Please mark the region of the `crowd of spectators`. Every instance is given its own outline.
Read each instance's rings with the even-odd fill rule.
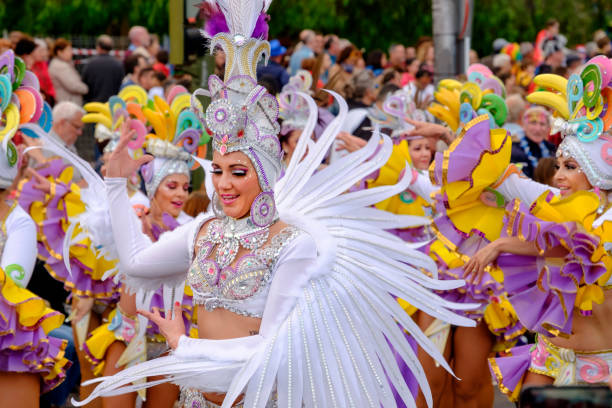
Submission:
[[[335,114],[338,108],[332,97],[324,89],[335,91],[346,99],[351,111],[344,128],[356,136],[367,139],[372,130],[365,109],[377,107],[389,92],[403,88],[412,96],[417,108],[425,109],[434,101],[434,44],[431,37],[422,37],[414,44],[393,43],[386,49],[363,50],[348,40],[333,34],[324,34],[308,29],[303,29],[296,44],[282,43],[277,39],[270,39],[271,51],[269,65],[259,65],[257,72],[259,81],[273,94],[278,94],[298,70],[306,68],[313,76],[311,93],[319,106]],[[193,91],[189,74],[175,75],[169,61],[168,50],[161,48],[158,37],[150,34],[145,27],[135,26],[130,29],[128,35],[130,43],[121,61],[113,52],[114,46],[111,36],[102,35],[96,40],[95,55],[74,65],[71,41],[61,38],[53,40],[34,38],[19,32],[12,32],[7,39],[0,39],[0,51],[11,48],[39,78],[41,91],[50,106],[67,101],[81,107],[86,102],[104,102],[125,86],[137,84],[143,87],[151,97],[155,95],[163,96],[169,85],[180,84]],[[595,32],[592,41],[569,49],[567,38],[560,33],[559,23],[551,18],[533,41],[513,43],[499,37],[492,43],[491,54],[480,58],[474,49],[470,51],[470,64],[479,62],[489,67],[505,85],[509,115],[506,126],[517,144],[513,157],[516,161],[525,159],[526,151],[537,159],[553,154],[557,139],[544,136],[550,148],[544,148],[540,136],[534,137],[534,133],[545,134],[549,128],[534,132],[526,121],[536,115],[524,115],[528,108],[524,97],[534,90],[533,77],[541,73],[555,73],[566,77],[578,71],[585,61],[598,54],[612,56],[610,37],[602,30]],[[85,127],[86,136],[77,141],[76,146],[82,156],[92,161],[95,149],[92,130]],[[225,56],[222,50],[217,50],[209,73],[223,77]],[[535,170],[535,163],[530,162],[524,164],[530,176]],[[518,146],[522,139],[528,148]]]
[[[72,104],[73,111],[89,102],[105,102],[127,85],[141,85],[152,98],[155,94],[164,97],[164,89],[173,84],[180,84],[189,89],[191,85],[191,78],[187,73],[175,77],[169,62],[169,55],[167,50],[160,48],[158,36],[150,34],[146,28],[141,26],[134,26],[129,31],[128,36],[130,44],[122,59],[117,56],[112,37],[103,34],[96,39],[94,55],[83,60],[75,61],[72,43],[65,38],[49,39],[35,38],[20,32],[11,32],[7,39],[0,39],[0,53],[11,48],[25,63],[27,68],[36,74],[40,84],[41,93],[51,107],[67,102]],[[75,146],[81,156],[93,163],[101,155],[93,135],[93,126],[81,126],[76,130],[84,135],[76,140]]]

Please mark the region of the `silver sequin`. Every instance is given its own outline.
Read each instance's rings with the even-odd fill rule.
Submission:
[[[202,305],[210,311],[220,307],[244,316],[261,317],[264,310],[256,312],[246,310],[245,303],[268,287],[272,279],[272,271],[281,252],[285,245],[293,240],[300,232],[296,227],[288,226],[272,237],[268,245],[263,246],[268,239],[269,228],[239,228],[222,220],[216,219],[211,222],[205,236],[197,240],[195,247],[195,255],[186,279],[193,290],[194,305]],[[235,259],[240,246],[253,252],[241,256],[232,267]],[[213,260],[213,249],[218,248]]]

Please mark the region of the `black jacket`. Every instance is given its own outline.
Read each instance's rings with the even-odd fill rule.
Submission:
[[[85,60],[82,72],[82,80],[89,86],[89,92],[84,98],[86,102],[106,102],[112,96],[118,94],[124,74],[123,64],[115,58],[107,54],[101,54]]]

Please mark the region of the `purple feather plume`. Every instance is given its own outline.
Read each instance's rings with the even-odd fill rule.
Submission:
[[[252,36],[254,38],[265,40],[269,39],[268,38],[268,32],[269,28],[268,23],[270,16],[263,11],[259,16],[254,29]]]
[[[200,17],[206,21],[204,27],[204,32],[211,38],[220,33],[229,33],[229,28],[224,15],[219,7],[215,3],[204,1],[199,5],[200,11]],[[263,11],[259,16],[253,32],[252,37],[260,39],[267,40],[268,36],[268,24],[269,16]]]

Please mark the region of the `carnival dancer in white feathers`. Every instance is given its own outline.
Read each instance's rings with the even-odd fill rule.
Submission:
[[[472,307],[445,302],[429,289],[452,289],[464,284],[460,281],[440,281],[427,277],[423,270],[435,275],[435,263],[384,229],[419,225],[427,221],[422,218],[385,213],[369,206],[407,188],[408,178],[397,185],[344,194],[350,186],[385,163],[391,151],[392,141],[375,134],[365,148],[314,174],[346,116],[347,106],[339,96],[340,113],[316,142],[306,136],[301,139],[282,179],[276,183],[281,170],[277,100],[255,82],[255,66],[262,53],[267,54],[269,43],[250,37],[270,2],[246,1],[217,1],[227,20],[230,33],[214,33],[210,47],[221,46],[228,57],[224,82],[214,75],[209,80],[209,91],[199,90],[195,94],[209,94],[212,100],[203,117],[213,140],[214,213],[200,214],[194,221],[163,235],[153,246],[143,244],[138,224],[125,211],[126,177],[150,158],[131,159],[125,148],[130,139],[124,134],[111,158],[106,183],[114,235],[128,284],[152,290],[163,284],[181,288],[186,279],[194,293],[200,338],[187,338],[181,319],[161,318],[157,312],[144,314],[157,323],[173,350],[170,355],[131,367],[114,376],[94,380],[102,382],[83,404],[99,396],[119,394],[160,383],[132,384],[148,376],[167,375],[165,380],[181,384],[183,406],[237,406],[264,407],[275,402],[282,407],[315,406],[395,406],[391,384],[410,407],[415,403],[405,384],[389,345],[399,352],[415,375],[430,404],[431,398],[424,374],[398,323],[443,365],[450,370],[443,358],[390,294],[398,295],[431,315],[456,324],[473,325],[472,321],[456,315],[448,309]],[[303,95],[312,109],[304,134],[311,134],[316,122],[316,105],[309,96]],[[192,108],[203,115],[195,97]]]

